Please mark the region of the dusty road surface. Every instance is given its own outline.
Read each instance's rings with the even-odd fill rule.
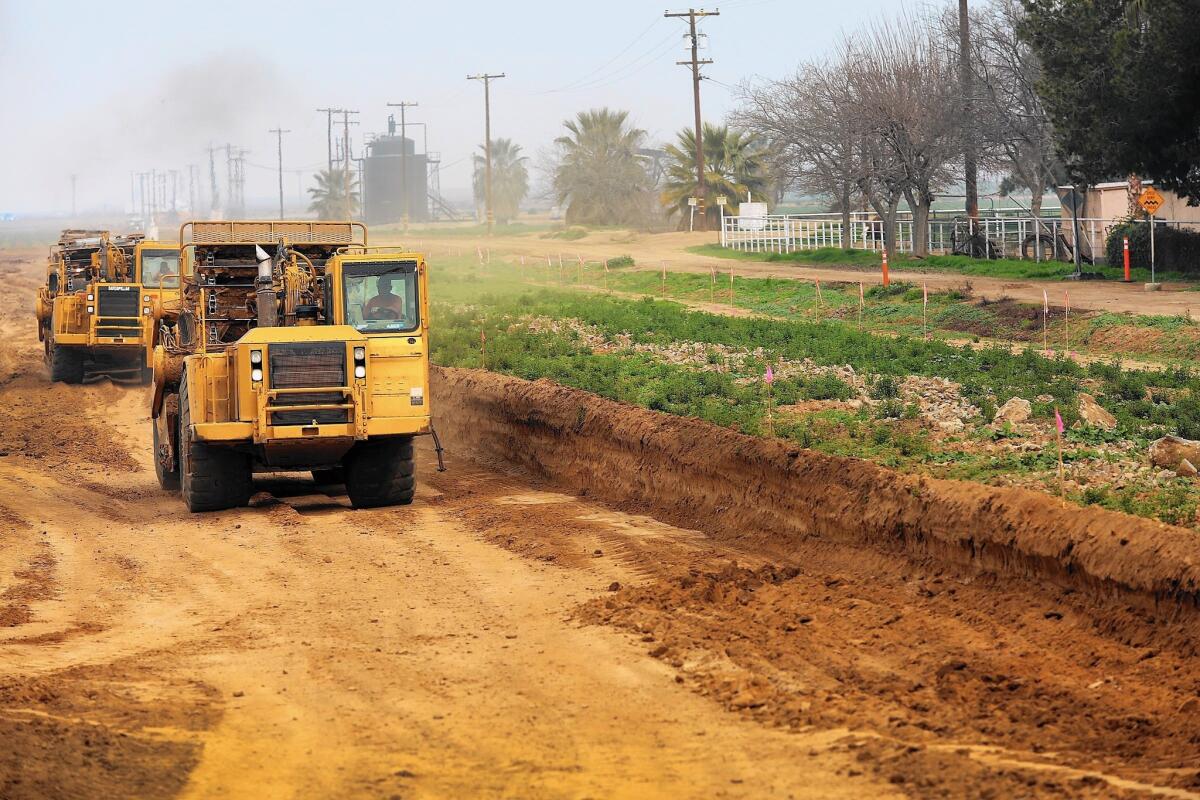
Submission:
[[[458,446],[442,474],[421,450],[417,502],[406,509],[352,511],[338,487],[316,487],[303,475],[260,481],[254,507],[195,517],[157,486],[149,459],[146,390],[98,379],[82,387],[50,386],[38,359],[30,301],[40,267],[34,252],[0,253],[0,591],[0,798],[181,797],[277,798],[606,797],[862,798],[867,797],[1200,797],[1200,682],[1190,616],[1158,615],[1030,581],[1011,581],[829,545],[799,555],[755,540],[723,540],[560,490]]]
[[[597,231],[578,241],[543,239],[535,235],[495,237],[491,245],[493,252],[557,259],[560,253],[569,264],[581,255],[586,260],[601,260],[625,254],[634,256],[640,269],[658,270],[664,261],[670,270],[708,274],[712,266],[726,273],[732,265],[740,277],[818,279],[827,283],[842,281],[878,281],[880,271],[726,259],[690,253],[685,248],[716,242],[716,233],[691,233],[641,234],[624,231]],[[951,289],[970,283],[976,295],[992,298],[1007,297],[1024,303],[1041,305],[1045,289],[1052,307],[1062,306],[1067,291],[1073,308],[1148,315],[1200,315],[1200,297],[1186,284],[1164,284],[1162,291],[1146,292],[1141,283],[1125,284],[1118,281],[1048,281],[992,278],[894,268],[889,272],[893,280],[927,284],[932,290]],[[422,242],[434,256],[450,247],[469,253],[476,245],[472,238],[460,240],[430,239]],[[420,241],[421,233],[416,231],[407,239]],[[397,238],[397,233],[383,236]]]

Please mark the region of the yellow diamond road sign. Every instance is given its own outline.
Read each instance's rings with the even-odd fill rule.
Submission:
[[[1165,203],[1164,198],[1157,190],[1152,187],[1147,187],[1140,195],[1138,201],[1141,207],[1148,213],[1152,215]]]

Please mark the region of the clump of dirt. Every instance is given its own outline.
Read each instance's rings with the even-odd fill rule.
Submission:
[[[51,797],[112,797],[173,798],[182,791],[202,752],[202,740],[186,735],[213,727],[221,715],[216,690],[200,683],[165,686],[159,696],[146,697],[147,675],[137,668],[116,666],[82,667],[45,677],[4,679],[0,684],[0,798],[8,800],[38,800]],[[163,728],[176,732],[169,737],[157,732]]]
[[[1064,774],[1053,770],[1038,772],[997,765],[966,757],[970,753],[964,748],[953,751],[880,739],[856,739],[837,748],[848,750],[860,766],[848,772],[855,775],[859,770],[874,773],[908,795],[925,798],[971,798],[975,800],[1006,800],[1010,798],[1031,798],[1087,800],[1131,800],[1148,796],[1143,791],[1122,789],[1095,775]]]
[[[1119,325],[1110,327],[1101,327],[1092,332],[1087,338],[1088,347],[1102,351],[1154,355],[1161,355],[1163,351],[1162,343],[1164,331],[1149,327],[1129,325]],[[1188,332],[1195,340],[1200,340],[1200,332]]]
[[[904,743],[899,754],[869,761],[887,778],[918,788],[920,796],[938,796],[936,789],[958,786],[950,796],[975,796],[960,783],[975,780],[997,785],[989,770],[976,764],[961,776],[963,758],[951,759],[956,769],[939,777],[929,762],[938,758],[931,748],[965,740],[1022,754],[1022,760],[1122,772],[1125,777],[1161,782],[1164,765],[1182,770],[1176,778],[1185,784],[1194,778],[1194,757],[1200,743],[1194,712],[1180,713],[1195,698],[1199,685],[1187,672],[1187,656],[1091,638],[1079,652],[1061,641],[1063,626],[1073,627],[1078,613],[1069,594],[1048,601],[1045,609],[1028,609],[996,596],[989,586],[962,582],[951,577],[907,580],[886,569],[874,573],[877,584],[869,594],[856,588],[863,575],[820,576],[795,565],[770,565],[754,570],[729,564],[715,571],[697,571],[621,590],[585,605],[578,614],[583,621],[613,625],[639,635],[652,655],[676,667],[684,681],[729,709],[765,723],[791,728],[867,730]],[[964,624],[978,628],[978,643],[968,651],[945,645],[958,639]],[[1031,675],[1025,663],[1034,651],[1044,663],[1042,674]],[[1035,779],[1036,796],[1059,796]],[[992,604],[991,620],[974,611]],[[1060,777],[1048,772],[1045,781],[1061,787]]]
[[[39,361],[32,364],[22,364],[23,376],[0,388],[0,452],[5,457],[21,456],[37,460],[47,470],[75,470],[80,464],[95,465],[125,472],[135,471],[138,467],[124,443],[117,440],[112,431],[85,417],[80,410],[91,407],[103,407],[114,402],[124,390],[108,384],[80,387],[49,383],[39,373],[44,369]]]
[[[0,627],[14,627],[29,623],[32,619],[31,604],[37,602],[49,599],[54,596],[54,570],[56,562],[48,547],[43,546],[41,550],[24,569],[14,571],[13,576],[17,582],[7,588],[0,596]]]

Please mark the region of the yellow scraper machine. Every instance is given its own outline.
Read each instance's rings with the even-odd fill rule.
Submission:
[[[359,223],[294,221],[195,221],[181,226],[182,294],[177,314],[165,319],[153,359],[153,437],[158,478],[163,488],[180,489],[190,511],[210,511],[244,505],[250,498],[252,472],[310,471],[319,483],[344,482],[352,505],[361,508],[411,503],[414,490],[413,436],[430,433],[427,268],[423,256],[390,248],[368,248],[366,228]]]
[[[178,246],[146,241],[141,234],[114,236],[106,230],[64,230],[49,256],[45,283],[39,290],[35,311],[46,362],[53,381],[80,384],[89,369],[114,374],[129,372],[148,378],[149,363],[145,356],[154,340],[157,312],[164,300],[178,294]],[[176,283],[160,280],[159,272],[176,273]]]

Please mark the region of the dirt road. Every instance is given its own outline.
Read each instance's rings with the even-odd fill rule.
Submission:
[[[436,473],[428,449],[420,450],[418,502],[405,510],[353,511],[337,487],[316,487],[301,475],[260,482],[255,507],[195,517],[157,486],[149,461],[146,390],[97,381],[84,387],[51,386],[39,365],[30,306],[38,267],[31,253],[0,254],[0,459],[0,797],[402,797],[1200,797],[1200,686],[1192,642],[1177,629],[1071,592],[826,545],[801,553],[751,540],[719,539],[564,491],[458,446],[445,473]]]
[[[657,270],[664,261],[671,270],[708,273],[713,266],[727,272],[732,265],[739,276],[780,278],[819,279],[826,282],[878,280],[878,270],[857,270],[852,268],[812,267],[795,264],[743,261],[691,254],[685,248],[714,242],[717,234],[689,233],[639,234],[622,231],[609,232],[599,231],[577,241],[563,241],[527,236],[498,237],[491,243],[492,251],[555,258],[561,253],[569,260],[581,255],[586,259],[599,260],[625,254],[633,255],[642,269]],[[890,273],[893,280],[925,283],[934,290],[955,288],[970,283],[976,295],[992,298],[1007,297],[1025,303],[1040,305],[1043,301],[1042,290],[1047,290],[1052,306],[1062,306],[1065,292],[1069,292],[1072,308],[1136,314],[1173,315],[1200,314],[1200,297],[1189,286],[1166,284],[1159,292],[1145,292],[1141,283],[1125,284],[1115,281],[1083,281],[1079,282],[1000,279],[935,272],[922,272],[893,268]],[[435,257],[444,240],[431,240],[426,243]]]

